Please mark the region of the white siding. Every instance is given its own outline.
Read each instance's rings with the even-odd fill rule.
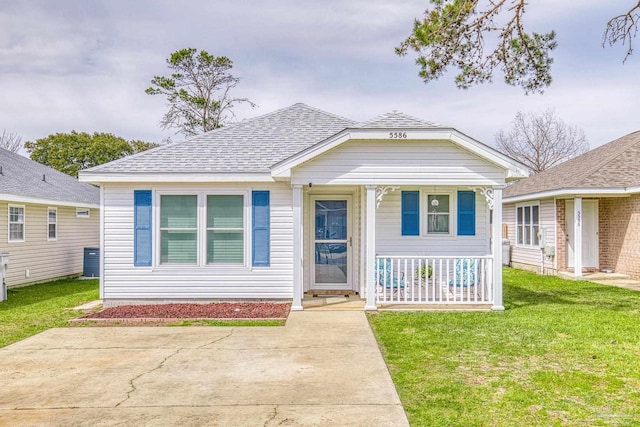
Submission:
[[[7,285],[10,287],[81,274],[83,270],[84,247],[99,247],[99,209],[90,209],[90,218],[76,218],[75,207],[71,207],[51,205],[12,203],[10,205],[23,205],[25,209],[25,242],[8,242],[8,202],[0,202],[0,252],[8,252],[10,256],[9,265],[7,273]],[[47,240],[47,216],[49,207],[57,208],[57,219],[58,227],[56,240]]]
[[[441,185],[499,185],[504,183],[505,171],[499,167],[463,149],[449,141],[421,141],[411,140],[405,141],[351,140],[322,155],[299,166],[292,171],[292,184],[354,184]]]
[[[516,243],[516,203],[503,204],[503,222],[508,225],[508,236],[511,246],[511,259],[513,263],[522,264],[535,267],[539,270],[541,263],[541,250],[537,247],[532,247],[518,246]],[[556,230],[555,219],[556,215],[554,199],[539,200],[540,210],[540,228],[546,230],[546,243],[555,246],[556,238]],[[555,268],[554,263],[547,258],[545,261],[545,268],[551,267]],[[530,202],[523,202],[524,205]],[[535,203],[535,200],[530,203]]]
[[[293,257],[292,206],[292,191],[289,183],[241,184],[171,184],[150,186],[126,184],[108,184],[104,186],[105,221],[104,228],[104,298],[108,300],[167,299],[213,299],[292,298]],[[247,267],[226,268],[210,266],[160,266],[154,250],[154,267],[134,267],[133,262],[133,192],[135,190],[153,190],[155,203],[157,191],[174,191],[186,194],[196,192],[235,191],[270,190],[271,228],[271,254],[270,267],[251,267],[251,258],[247,260]],[[154,234],[154,249],[158,245],[157,234]],[[156,231],[158,224],[154,222],[153,226]],[[250,235],[250,227],[245,232]]]
[[[469,190],[469,188],[422,186],[424,187],[403,187],[384,196],[380,205],[376,212],[376,254],[381,255],[445,256],[466,255],[486,255],[490,254],[489,242],[490,238],[490,230],[488,218],[488,209],[485,197],[476,190],[476,236],[458,236],[456,223],[457,219],[456,201],[458,189],[463,190]],[[428,235],[425,230],[427,194],[442,194],[450,193],[450,204],[451,226],[449,235]],[[401,236],[401,192],[403,191],[420,190],[420,236]]]

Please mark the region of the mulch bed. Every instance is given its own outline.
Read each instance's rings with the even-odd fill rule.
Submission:
[[[117,306],[104,309],[98,312],[85,315],[80,319],[283,319],[287,318],[290,308],[290,303],[283,303],[223,302],[206,304],[192,303],[181,303]]]

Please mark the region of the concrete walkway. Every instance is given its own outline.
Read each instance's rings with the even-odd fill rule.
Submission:
[[[53,425],[66,426],[153,425],[270,426],[274,425],[355,426],[407,426],[407,419],[364,314],[357,311],[306,311],[291,313],[286,327],[92,327],[52,329],[0,350],[0,425]]]

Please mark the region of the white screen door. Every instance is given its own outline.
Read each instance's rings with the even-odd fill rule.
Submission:
[[[313,289],[338,290],[351,289],[351,236],[349,206],[349,198],[329,197],[324,198],[314,197],[312,201],[314,231],[313,229],[314,276]]]

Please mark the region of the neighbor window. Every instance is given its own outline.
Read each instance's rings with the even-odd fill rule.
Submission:
[[[160,263],[193,264],[198,262],[197,209],[197,195],[162,195],[160,201],[160,244],[161,246],[160,257]]]
[[[516,207],[516,241],[517,245],[528,246],[538,246],[539,242],[538,232],[539,232],[539,204],[531,204],[529,205],[520,205]]]
[[[244,199],[242,195],[207,195],[207,263],[215,264],[220,263],[231,263],[240,264],[244,263]]]
[[[9,241],[13,241],[18,242],[25,240],[25,206],[9,206]]]
[[[89,218],[90,216],[90,209],[82,208],[76,208],[76,217],[81,218]]]
[[[450,230],[450,196],[446,194],[435,195],[430,193],[427,197],[427,204],[426,208],[427,214],[427,234],[449,234]]]
[[[48,240],[57,240],[57,208],[48,208],[47,221],[47,236]]]

